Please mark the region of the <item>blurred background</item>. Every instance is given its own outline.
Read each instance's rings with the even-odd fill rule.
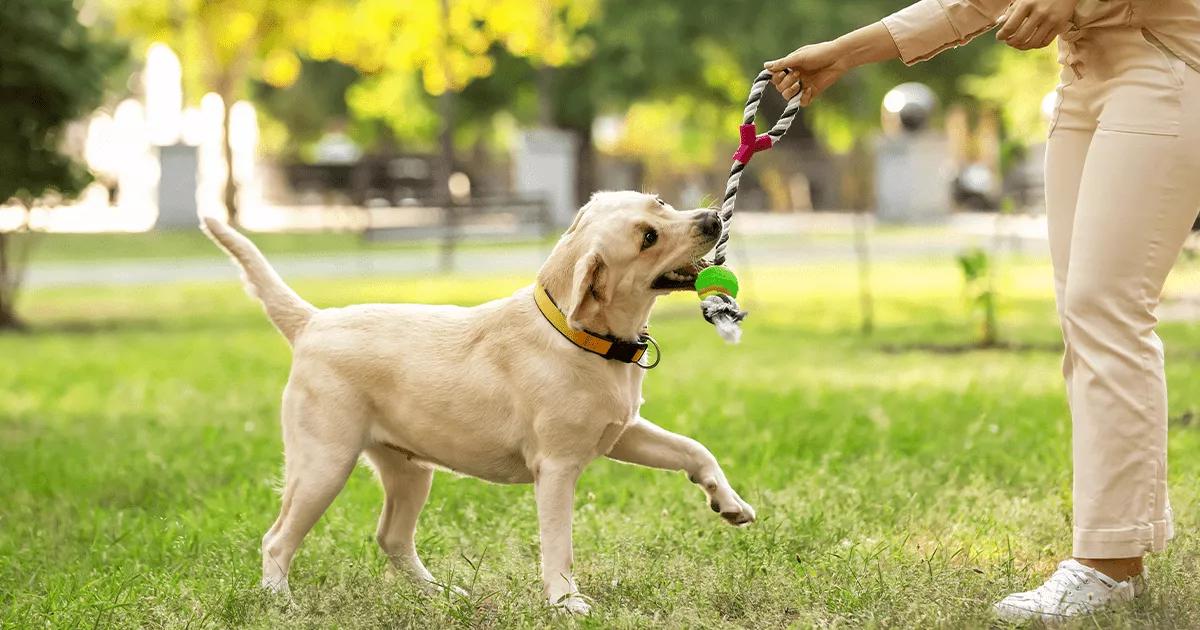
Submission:
[[[27,261],[71,259],[81,250],[122,258],[145,249],[187,257],[194,230],[197,215],[225,216],[250,231],[341,236],[287,240],[289,250],[362,254],[420,242],[433,249],[426,257],[388,258],[384,268],[417,271],[462,269],[461,245],[505,243],[510,254],[556,234],[593,190],[654,190],[680,208],[711,204],[721,193],[748,84],[764,61],[873,21],[907,3],[898,1],[756,3],[700,0],[252,0],[12,0],[4,4],[6,88],[0,109],[6,123],[0,178],[1,275],[0,322],[14,322],[15,285],[70,283],[71,266],[32,267]],[[896,62],[856,70],[800,116],[784,142],[749,168],[739,198],[738,237],[825,232],[849,234],[857,212],[869,231],[878,223],[954,226],[954,233],[993,233],[989,211],[1036,217],[1040,210],[1042,141],[1057,71],[1053,49],[1021,54],[986,38],[909,69]],[[118,265],[86,270],[83,280],[163,280],[207,277],[202,269],[173,264],[134,272]],[[16,233],[130,233],[157,232],[146,238],[47,239],[40,255]],[[1042,230],[1037,220],[1011,223],[1018,237],[1037,237]],[[759,118],[777,117],[784,103],[772,91]],[[542,249],[519,262],[535,264]],[[743,247],[743,259],[762,250]]]

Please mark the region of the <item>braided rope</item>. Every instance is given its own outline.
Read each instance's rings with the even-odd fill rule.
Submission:
[[[800,108],[800,97],[799,93],[788,102],[780,118],[766,134],[756,135],[755,119],[762,95],[773,75],[765,69],[755,78],[745,105],[742,125],[739,129],[741,143],[735,154],[719,215],[722,230],[714,249],[713,266],[724,266],[737,193],[743,171],[755,153],[771,149],[788,131]],[[709,295],[701,300],[701,311],[705,319],[714,325],[722,338],[731,343],[737,343],[741,336],[740,322],[748,315],[739,306],[734,298],[736,285],[731,295],[719,293]]]
[[[739,148],[730,171],[721,208],[719,214],[722,224],[722,233],[714,249],[713,265],[724,265],[726,258],[726,251],[728,243],[736,198],[742,173],[754,152],[768,149],[780,140],[790,128],[800,108],[800,94],[798,93],[787,104],[780,118],[765,136],[770,144],[762,148],[752,148],[743,158],[743,149]],[[743,113],[743,128],[748,125],[753,126],[762,95],[771,79],[770,71],[764,70],[754,79]],[[747,146],[743,138],[743,147]]]

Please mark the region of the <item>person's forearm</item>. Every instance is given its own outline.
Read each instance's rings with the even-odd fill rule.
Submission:
[[[855,67],[872,63],[894,59],[900,57],[900,52],[891,34],[881,21],[858,29],[840,37],[834,42],[843,57],[845,64],[850,67]]]

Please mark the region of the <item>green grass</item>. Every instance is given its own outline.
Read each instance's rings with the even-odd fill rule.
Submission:
[[[878,331],[868,340],[857,335],[853,270],[835,266],[742,274],[751,315],[742,346],[726,347],[697,315],[693,297],[675,296],[660,305],[652,327],[664,350],[664,363],[647,378],[645,416],[703,441],[719,457],[736,489],[757,508],[760,521],[744,530],[725,526],[683,476],[597,460],[580,481],[575,514],[576,568],[582,588],[596,604],[591,619],[557,619],[541,605],[535,511],[529,486],[496,486],[439,472],[418,533],[418,547],[436,576],[471,588],[472,599],[421,596],[406,582],[387,579],[373,535],[382,493],[366,469],[359,469],[298,553],[291,576],[296,601],[289,606],[257,592],[260,537],[275,517],[281,458],[276,414],[290,356],[284,342],[234,283],[140,289],[60,289],[31,292],[22,307],[41,329],[28,336],[0,337],[0,627],[401,627],[578,625],[582,627],[987,627],[989,603],[1012,590],[1033,585],[1069,553],[1069,424],[1058,373],[1057,339],[1047,267],[1037,262],[1008,263],[1003,280],[1002,335],[1027,350],[944,353],[911,349],[922,344],[968,344],[975,336],[952,261],[887,266],[877,273]],[[1177,541],[1151,561],[1154,589],[1132,608],[1078,624],[1082,627],[1200,627],[1200,514],[1200,432],[1186,414],[1200,410],[1200,327],[1169,323],[1161,328],[1169,353],[1172,500],[1179,518]],[[298,291],[322,306],[371,301],[479,302],[519,287],[524,278],[442,278],[298,283]]]

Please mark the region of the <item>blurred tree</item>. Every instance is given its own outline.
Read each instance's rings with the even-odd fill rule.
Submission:
[[[206,63],[203,85],[237,91],[249,76],[282,88],[295,81],[303,66],[296,51],[319,63],[333,62],[354,68],[362,76],[345,90],[346,111],[359,121],[379,121],[401,145],[429,150],[441,146],[441,177],[446,177],[455,143],[499,139],[520,125],[541,124],[572,130],[580,137],[580,193],[591,190],[592,132],[596,118],[606,112],[625,118],[625,133],[609,150],[641,161],[649,170],[676,173],[723,165],[749,81],[766,59],[778,57],[801,45],[830,38],[880,18],[906,4],[899,0],[862,0],[855,2],[730,3],[724,0],[299,0],[290,3],[267,0],[146,0],[136,3],[107,0],[120,11],[131,31],[173,43],[184,59],[185,70],[197,59]],[[929,84],[946,103],[976,94],[958,79],[979,67],[992,44],[980,41],[909,69],[896,62],[859,69],[828,92],[793,128],[792,138],[817,137],[835,151],[844,152],[879,125],[879,105],[884,93],[899,82],[915,80]],[[257,95],[277,119],[304,135],[321,125],[315,114],[339,115],[320,104],[303,116],[300,107],[280,107],[283,98],[297,100],[298,89],[283,95],[261,90]],[[769,97],[762,114],[769,118],[783,109],[781,100]],[[312,95],[338,92],[314,87]],[[222,93],[228,104],[235,96]]]
[[[314,27],[310,22],[317,4],[331,4],[317,0],[142,0],[134,2],[107,0],[120,32],[141,38],[143,44],[162,42],[172,47],[180,57],[184,69],[185,92],[193,101],[211,90],[222,98],[225,109],[223,148],[228,174],[225,188],[224,201],[231,221],[236,221],[238,210],[236,181],[232,176],[232,151],[229,139],[229,113],[235,101],[246,96],[250,79],[258,78],[275,87],[286,87],[297,79],[302,65],[295,51],[301,41]]]
[[[595,118],[604,113],[617,113],[625,119],[624,133],[610,151],[643,161],[653,178],[656,170],[683,172],[709,167],[725,168],[748,85],[766,60],[779,57],[802,45],[833,38],[857,27],[878,20],[907,3],[894,0],[864,0],[853,2],[730,3],[724,0],[602,0],[597,15],[581,34],[591,41],[591,53],[557,75],[555,122],[589,139]],[[791,130],[789,138],[817,137],[836,152],[847,152],[859,138],[878,128],[882,96],[899,82],[919,81],[929,84],[945,102],[968,97],[957,78],[979,68],[981,56],[996,44],[981,40],[913,67],[894,62],[857,69],[803,113]],[[783,102],[771,93],[764,102],[761,116],[771,119],[782,110]]]
[[[1032,51],[1021,51],[1005,46],[997,46],[988,51],[984,67],[989,71],[985,73],[966,75],[960,82],[965,92],[995,107],[1000,113],[1004,124],[1001,165],[1003,171],[1031,145],[1045,141],[1047,125],[1042,108],[1044,100],[1054,87],[1061,71],[1055,45]]]
[[[469,122],[490,118],[502,104],[512,104],[517,94],[510,84],[500,91],[476,90],[465,98],[455,98],[474,82],[493,75],[502,62],[519,59],[535,72],[534,84],[546,84],[550,70],[587,56],[592,42],[582,32],[596,10],[597,0],[407,0],[361,0],[351,3],[328,0],[317,4],[315,16],[302,31],[307,53],[317,60],[332,59],[357,68],[367,76],[347,93],[351,109],[361,117],[383,121],[400,140],[419,146],[438,136],[442,156],[439,179],[446,180],[453,160],[453,136],[461,114],[466,114]],[[542,90],[542,119],[548,119],[552,107],[549,95]],[[512,71],[513,63],[502,67]]]
[[[978,314],[980,321],[979,347],[995,347],[999,339],[998,328],[997,305],[998,301],[996,286],[994,256],[985,249],[974,247],[959,253],[956,258],[964,281],[964,290],[970,309]]]
[[[362,77],[355,69],[335,61],[316,61],[303,58],[297,81],[285,87],[279,87],[264,81],[254,81],[251,95],[259,108],[260,124],[263,128],[260,136],[264,151],[293,160],[307,158],[304,154],[306,148],[329,131],[330,122],[346,122],[351,116],[347,103],[347,90]]]
[[[61,151],[67,124],[100,106],[109,72],[124,60],[124,49],[100,39],[79,22],[74,0],[6,0],[0,12],[0,106],[0,204],[16,200],[24,215],[13,231],[0,231],[0,329],[20,328],[22,324],[15,314],[15,305],[30,247],[29,215],[34,202],[47,196],[72,197],[91,181],[85,166]]]

